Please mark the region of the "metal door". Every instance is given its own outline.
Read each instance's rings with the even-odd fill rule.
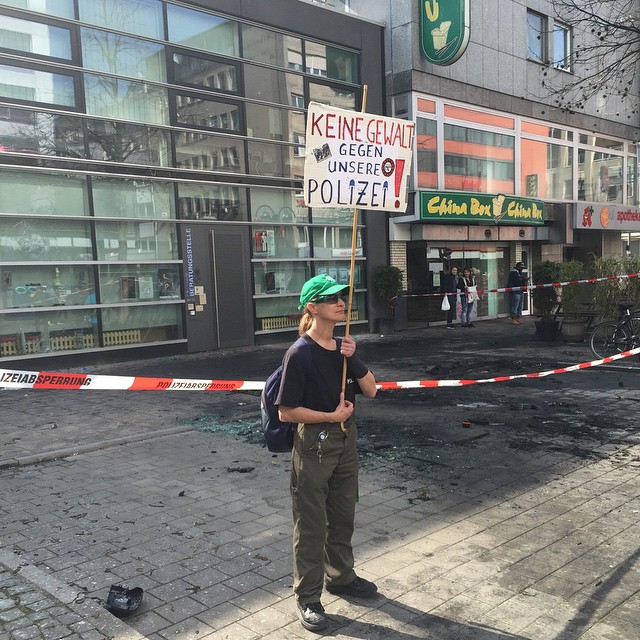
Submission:
[[[213,304],[214,324],[214,340],[219,348],[223,348],[252,345],[254,341],[253,316],[248,237],[245,228],[229,226],[217,226],[211,231]]]

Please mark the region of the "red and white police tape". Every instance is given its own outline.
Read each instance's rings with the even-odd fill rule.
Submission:
[[[478,294],[493,293],[502,293],[516,291],[522,291],[545,288],[560,287],[577,284],[594,283],[622,279],[626,279],[640,277],[640,274],[637,273],[633,274],[627,274],[594,278],[539,284],[525,285],[518,287],[508,287],[480,290],[477,291]],[[403,294],[404,298],[417,297],[442,297],[445,295],[452,295],[452,293],[440,292],[435,293],[413,294]],[[396,299],[396,296],[389,301]]]
[[[37,372],[5,369],[0,369],[0,388],[9,389],[63,389],[86,390],[145,390],[168,391],[261,391],[264,387],[265,381],[223,380],[209,380],[98,375],[75,373]],[[640,347],[607,358],[540,372],[495,377],[482,379],[438,380],[426,380],[379,382],[377,388],[383,390],[417,388],[454,387],[531,378],[538,378],[590,368],[640,354]]]

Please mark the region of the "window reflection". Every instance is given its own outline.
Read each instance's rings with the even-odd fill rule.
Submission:
[[[350,263],[345,261],[320,261],[315,264],[316,274],[326,274],[341,284],[350,284]],[[359,288],[363,287],[364,270],[365,264],[357,261],[354,265],[354,271],[353,284],[354,288]]]
[[[629,156],[627,164],[627,185],[626,204],[632,205],[637,203],[637,183],[636,179],[637,173],[637,159]]]
[[[353,224],[354,209],[350,208],[318,208],[313,211],[313,222],[316,223],[341,224]],[[358,224],[362,224],[362,212],[358,211]]]
[[[514,193],[514,176],[515,172],[514,161],[514,138],[511,136],[458,126],[445,124],[444,130],[445,140],[444,146],[445,180],[445,189],[480,192],[495,192]]]
[[[300,38],[279,33],[251,25],[242,25],[243,58],[250,60],[254,60],[280,67],[287,67],[287,61],[290,55],[302,55],[302,42]]]
[[[16,266],[3,268],[0,283],[0,307],[5,308],[45,307],[56,306],[82,305],[87,303],[87,297],[94,292],[93,273],[92,269],[86,266],[61,264],[54,266]]]
[[[85,74],[84,78],[87,112],[97,115],[158,124],[168,124],[168,106],[166,89],[141,82],[134,82],[103,76]]]
[[[304,83],[303,76],[257,66],[246,63],[243,67],[245,82],[245,93],[247,97],[280,104],[296,106],[304,108]],[[293,96],[298,96],[294,101]]]
[[[81,35],[84,67],[120,75],[130,76],[152,81],[165,82],[166,77],[163,45],[135,38],[93,29],[81,28]]]
[[[307,227],[300,226],[284,225],[278,227],[266,225],[262,225],[252,228],[252,252],[254,258],[304,258],[310,255],[309,231]]]
[[[356,95],[355,91],[344,89],[344,90],[316,83],[309,83],[309,92],[310,100],[337,107],[352,110],[356,108]]]
[[[7,356],[66,351],[98,347],[97,322],[98,311],[94,308],[87,307],[87,309],[72,309],[60,308],[54,311],[31,311],[23,313],[8,313],[0,316],[2,331],[0,338],[0,355]]]
[[[158,0],[78,0],[80,21],[101,25],[112,29],[134,33],[138,35],[159,39],[164,37],[162,13],[162,3]]]
[[[103,331],[102,339],[105,347],[129,344],[147,343],[171,340],[181,338],[183,334],[182,323],[182,312],[179,304],[174,305],[160,305],[140,306],[124,305],[114,308],[101,310]]]
[[[212,184],[198,184],[178,183],[178,210],[180,218],[193,220],[210,219],[224,221],[246,219],[246,197],[245,190],[236,186]]]
[[[286,109],[282,109],[249,103],[245,106],[247,117],[247,129],[251,131],[254,137],[285,141],[289,140],[293,142],[293,132],[299,132],[303,136],[305,131],[304,114],[305,113]]]
[[[169,145],[169,134],[165,130],[113,121],[88,121],[87,126],[90,157],[96,160],[160,166],[170,166]]]
[[[197,49],[233,56],[239,56],[239,44],[238,23],[206,13],[167,3],[167,13],[169,41]]]
[[[9,99],[72,107],[76,106],[75,93],[76,89],[74,76],[60,73],[52,73],[35,69],[8,65],[0,65],[0,76],[3,80],[0,84],[0,95]]]
[[[436,121],[423,118],[418,118],[416,128],[416,141],[417,157],[416,161],[418,174],[418,187],[423,188],[437,188],[437,126]]]
[[[71,35],[69,29],[49,25],[39,22],[30,21],[3,15],[2,20],[2,27],[0,31],[0,47],[48,57],[61,58],[67,60],[72,59],[71,46]]]
[[[137,260],[178,259],[178,251],[175,226],[167,223],[149,222],[101,222],[96,225],[96,233],[97,255],[99,260],[122,261]]]
[[[265,223],[270,222],[304,222],[308,221],[308,208],[304,206],[303,195],[290,191],[272,190],[253,188],[251,191],[251,219]]]
[[[2,0],[2,4],[9,6],[25,9],[36,12],[70,18],[74,18],[74,9],[73,0]]]
[[[178,264],[172,264],[132,265],[101,265],[99,269],[100,295],[101,302],[107,304],[145,302],[156,300],[177,300],[182,298],[181,283]]]
[[[232,138],[210,135],[199,131],[197,132],[175,132],[176,146],[176,166],[181,168],[199,170],[221,171],[225,172],[242,173],[246,171],[243,142]]]
[[[0,174],[0,191],[3,195],[0,199],[0,213],[24,214],[29,215],[52,215],[81,216],[88,215],[88,207],[86,181],[85,177],[71,174],[37,173],[22,171],[3,170]],[[53,233],[54,226],[49,231]]]
[[[46,155],[69,157],[84,157],[84,143],[81,119],[71,116],[53,114],[41,112],[36,112],[10,107],[0,107],[0,149],[18,153],[36,153]]]
[[[305,49],[305,71],[314,75],[319,75],[346,82],[357,83],[359,78],[358,67],[358,55],[338,48],[317,43],[307,42]]]
[[[270,262],[253,263],[254,286],[256,295],[286,293],[299,293],[304,283],[308,279],[310,271],[309,263],[305,261],[297,262],[286,262],[270,261]],[[265,312],[269,309],[268,315],[280,315],[280,313],[290,313],[295,310],[297,302],[287,298],[276,303],[279,307],[269,306],[263,306]]]
[[[351,257],[352,237],[352,229],[341,227],[313,227],[313,252],[315,257],[322,258],[330,257],[337,258]],[[356,239],[356,256],[363,256],[362,243],[362,231],[358,228]]]
[[[622,157],[602,152],[591,151],[580,149],[578,165],[578,199],[590,202],[623,202],[622,183]]]
[[[94,214],[98,217],[103,216],[130,218],[136,217],[175,218],[174,201],[174,190],[171,184],[142,179],[131,179],[96,177],[92,179],[92,187]]]
[[[524,139],[521,142],[521,172],[522,176],[521,191],[524,196],[535,198],[569,199],[573,198],[572,177],[573,148],[539,141]]]
[[[223,91],[237,93],[238,89],[237,82],[237,70],[236,66],[207,58],[175,52],[172,56],[172,70],[175,82],[192,86],[212,88],[217,91]]]
[[[523,120],[521,123],[521,129],[522,133],[528,133],[560,140],[571,141],[573,140],[573,131],[555,127],[543,123],[531,122]]]
[[[296,178],[303,175],[304,163],[304,156],[299,155],[299,145],[273,144],[254,142],[248,142],[249,173],[253,175],[260,175]]]
[[[88,223],[82,221],[26,219],[22,220],[0,218],[0,261],[79,261],[92,259],[91,241]]]
[[[240,132],[241,126],[240,105],[232,103],[205,99],[196,95],[177,94],[175,98],[177,123],[181,124],[201,127],[216,130]]]

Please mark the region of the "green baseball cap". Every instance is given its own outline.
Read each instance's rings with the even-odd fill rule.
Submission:
[[[335,294],[349,288],[349,285],[340,284],[326,274],[321,274],[310,279],[303,285],[300,297],[300,304],[298,308],[303,311],[307,304],[320,296],[326,296]]]

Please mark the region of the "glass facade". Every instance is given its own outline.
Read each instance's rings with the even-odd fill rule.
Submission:
[[[413,179],[418,189],[428,189],[505,194],[554,201],[610,202],[633,206],[638,204],[637,177],[637,147],[630,143],[493,111],[483,111],[420,95],[414,95],[414,116],[416,120],[416,158]],[[410,117],[404,106],[406,96],[396,99],[395,112]],[[442,130],[442,143],[438,138]]]
[[[238,257],[251,277],[255,334],[297,327],[297,303],[301,284],[314,273],[328,273],[348,283],[353,211],[309,210],[303,206],[297,182],[303,175],[306,105],[311,99],[355,109],[361,93],[359,52],[180,4],[158,0],[0,0],[0,46],[7,55],[0,54],[0,283],[0,356],[15,356],[187,341],[185,305],[188,301],[181,243],[181,224],[238,224],[249,240],[249,254]],[[352,320],[366,321],[365,250],[359,227]]]

